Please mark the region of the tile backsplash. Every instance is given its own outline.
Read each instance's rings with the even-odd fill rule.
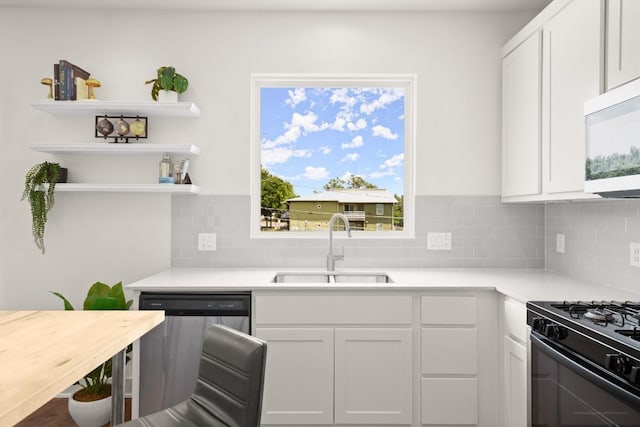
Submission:
[[[630,266],[630,242],[640,242],[640,200],[596,200],[567,203],[547,204],[545,213],[546,231],[546,268],[574,278],[581,279],[634,291],[640,290],[640,268]],[[556,251],[557,234],[565,234],[565,252],[561,253]]]
[[[345,261],[338,261],[338,267],[407,268],[543,268],[545,261],[545,206],[529,204],[502,204],[499,196],[417,196],[416,201],[416,237],[412,239],[356,238],[335,240],[336,247],[344,246]],[[250,238],[250,196],[203,196],[193,197],[173,196],[172,201],[172,267],[258,268],[324,267],[328,244],[327,239],[269,238]],[[427,232],[448,232],[452,234],[452,249],[447,251],[427,250]],[[197,235],[203,233],[217,233],[216,252],[198,252]]]

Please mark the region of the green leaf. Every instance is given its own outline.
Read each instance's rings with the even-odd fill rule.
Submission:
[[[60,293],[52,291],[50,291],[50,292],[63,300],[64,304],[64,309],[67,310],[75,310],[71,303]]]
[[[173,79],[174,90],[178,93],[182,93],[186,91],[188,87],[188,80],[183,76],[179,74],[176,74],[174,80]]]

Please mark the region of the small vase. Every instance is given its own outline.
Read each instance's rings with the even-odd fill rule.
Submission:
[[[161,90],[158,92],[157,101],[160,102],[177,102],[178,100],[178,93],[174,91]]]
[[[71,416],[75,422],[79,427],[101,427],[110,422],[112,406],[112,398],[110,395],[109,397],[99,400],[91,402],[82,402],[74,400],[73,397],[69,397],[68,402],[68,409]]]

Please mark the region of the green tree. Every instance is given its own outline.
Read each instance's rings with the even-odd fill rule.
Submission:
[[[393,221],[395,226],[399,227],[403,227],[403,211],[404,205],[403,207],[404,196],[402,195],[394,194],[394,196],[397,201],[393,208]]]
[[[323,186],[324,190],[345,189],[378,188],[376,185],[366,181],[363,177],[355,175],[350,175],[348,179],[344,179],[339,177],[333,178],[326,184]]]
[[[285,180],[272,174],[265,168],[261,166],[261,207],[262,215],[269,216],[269,218],[274,211],[279,213],[283,208],[283,202],[288,199],[296,197],[292,184]]]

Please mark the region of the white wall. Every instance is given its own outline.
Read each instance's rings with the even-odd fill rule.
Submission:
[[[167,195],[59,194],[46,231],[47,254],[42,257],[31,240],[28,203],[20,201],[25,171],[36,162],[53,159],[69,167],[71,181],[128,182],[155,182],[158,156],[127,158],[120,156],[53,156],[30,151],[29,144],[49,141],[92,142],[94,117],[60,118],[35,110],[28,105],[31,100],[43,97],[47,89],[38,83],[42,76],[51,76],[53,63],[65,58],[87,69],[103,83],[96,96],[105,100],[148,100],[150,87],[143,84],[160,65],[173,65],[191,80],[183,99],[195,101],[203,112],[199,120],[150,119],[150,142],[194,142],[202,147],[202,154],[192,164],[192,179],[209,195],[245,195],[249,193],[249,76],[251,72],[385,73],[389,72],[418,74],[418,104],[417,195],[495,195],[500,193],[500,46],[531,18],[531,13],[477,14],[409,13],[196,13],[136,11],[84,11],[0,8],[0,80],[4,83],[0,112],[0,140],[4,157],[3,185],[0,189],[3,246],[0,258],[0,308],[60,308],[60,303],[46,291],[59,290],[79,304],[88,286],[96,280],[129,282],[170,266],[170,201]]]

